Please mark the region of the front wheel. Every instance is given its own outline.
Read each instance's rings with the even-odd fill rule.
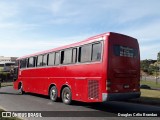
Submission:
[[[23,90],[23,86],[24,85],[20,84],[20,89],[19,87],[20,93],[21,94],[25,94],[25,91]]]
[[[72,96],[71,91],[69,87],[65,87],[62,91],[62,99],[63,103],[68,104],[68,105],[71,104],[72,98]]]
[[[58,96],[58,92],[56,86],[52,86],[50,90],[50,98],[53,102],[57,101]]]

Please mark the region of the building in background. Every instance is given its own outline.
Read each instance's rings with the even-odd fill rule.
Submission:
[[[0,62],[16,62],[16,59],[19,57],[8,57],[0,56]]]
[[[0,56],[0,82],[9,81],[13,81],[14,66],[16,65],[16,61],[17,57],[8,57]]]

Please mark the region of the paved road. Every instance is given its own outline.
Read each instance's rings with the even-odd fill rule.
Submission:
[[[62,101],[56,102],[51,102],[49,98],[44,96],[37,95],[31,94],[20,95],[18,91],[13,90],[13,88],[11,87],[4,87],[0,89],[0,108],[2,108],[8,111],[95,111],[104,112],[109,115],[117,116],[117,112],[116,114],[115,111],[154,111],[160,111],[160,107],[153,106],[149,105],[142,105],[133,103],[119,102],[98,103],[95,104],[91,103],[87,103],[75,102],[71,105],[66,105],[61,102]],[[115,117],[106,117],[108,118],[102,117],[97,117],[99,118],[93,117],[79,117],[75,120],[100,120],[111,119],[113,120],[117,118]],[[39,118],[24,118],[27,120],[39,120]],[[67,117],[64,119],[71,120],[75,119],[74,117]],[[118,117],[118,120],[119,120],[127,119],[129,118],[119,117]],[[129,119],[133,119],[139,120],[140,118],[135,117],[131,117]],[[58,120],[60,120],[63,118],[61,117],[55,117],[54,119]],[[152,118],[148,117],[150,118],[141,118],[147,120],[146,119],[150,120]],[[54,120],[52,119],[54,118],[44,118],[47,119],[49,119]],[[44,119],[43,117],[42,120],[44,120]]]

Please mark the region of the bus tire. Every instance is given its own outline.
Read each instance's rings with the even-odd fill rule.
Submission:
[[[71,91],[69,87],[65,87],[62,91],[62,97],[61,95],[63,103],[68,105],[71,104],[72,98],[72,96]]]
[[[56,87],[57,86],[52,86],[50,90],[50,94],[48,95],[50,95],[50,99],[54,102],[57,101],[58,95],[58,91]]]

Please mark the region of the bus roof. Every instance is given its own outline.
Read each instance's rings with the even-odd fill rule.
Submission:
[[[130,37],[130,36],[125,35],[113,32],[108,32],[94,36],[88,38],[79,42],[73,43],[69,45],[67,45],[60,47],[55,48],[48,50],[43,51],[36,53],[24,56],[18,58],[17,60],[30,57],[35,56],[42,54],[48,53],[61,50],[66,49],[71,47],[75,47],[88,42],[93,41],[91,42],[97,41],[98,38],[102,38],[102,39],[107,36],[114,34],[115,35],[121,35],[125,36]],[[133,39],[135,39],[134,37]]]

